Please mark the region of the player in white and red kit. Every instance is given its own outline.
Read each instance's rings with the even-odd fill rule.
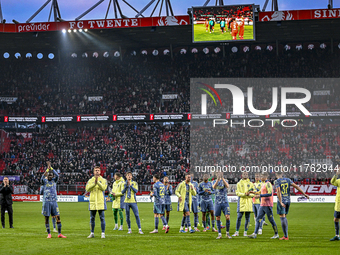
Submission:
[[[233,21],[231,24],[231,31],[232,39],[235,40],[236,40],[236,37],[238,33],[238,24],[234,18]]]
[[[239,32],[239,39],[243,40],[244,38],[244,32],[245,24],[244,17],[242,17],[241,20],[241,24],[238,26],[240,27]]]

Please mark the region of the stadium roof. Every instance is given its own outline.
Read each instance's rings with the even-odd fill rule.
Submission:
[[[173,47],[182,46],[194,46],[218,45],[221,43],[214,43],[192,44],[192,25],[186,25],[184,26],[162,27],[130,28],[123,28],[96,30],[89,31],[87,37],[78,36],[71,33],[64,34],[60,31],[50,32],[28,33],[5,33],[1,34],[0,39],[1,50],[11,51],[18,50],[28,50],[32,51],[37,50],[83,50],[81,51],[108,49],[118,49],[120,46],[122,49],[168,47],[172,44]],[[340,33],[335,33],[340,27],[340,19],[329,19],[327,20],[310,20],[292,21],[270,22],[256,22],[256,43],[274,43],[277,39],[280,43],[293,42],[303,42],[308,41],[313,42],[317,41],[324,42],[332,40],[340,42]]]

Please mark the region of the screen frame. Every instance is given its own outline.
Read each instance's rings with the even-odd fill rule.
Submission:
[[[191,17],[192,29],[192,43],[221,43],[240,42],[252,42],[256,41],[255,26],[255,5],[254,3],[252,4],[236,4],[232,5],[214,6],[193,6],[191,7],[192,13]],[[194,9],[203,8],[217,8],[230,7],[232,6],[252,6],[252,10],[253,14],[252,13],[253,25],[253,39],[234,40],[230,40],[202,41],[195,41],[194,39],[195,35],[194,30]]]

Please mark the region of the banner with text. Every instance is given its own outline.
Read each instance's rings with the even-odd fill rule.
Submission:
[[[78,196],[64,195],[58,195],[57,198],[57,202],[78,202]],[[41,194],[40,199],[39,201],[42,202],[43,200],[43,194],[42,196]]]
[[[20,176],[18,175],[7,175],[9,176],[5,175],[0,175],[0,181],[3,181],[4,177],[6,177],[10,180],[8,181],[20,181]]]
[[[13,185],[14,193],[15,194],[27,194],[28,190],[28,186],[26,185]]]
[[[315,195],[319,196],[324,195],[336,195],[337,187],[336,187],[332,185],[298,185],[306,194],[311,195]],[[294,188],[293,190],[293,194],[300,195],[302,195],[299,191]]]
[[[18,98],[16,97],[0,97],[0,102],[6,102],[7,104],[11,104],[17,101]]]
[[[30,202],[39,202],[40,200],[40,195],[34,195],[22,194],[20,195],[12,195],[12,197],[13,201]]]
[[[259,22],[274,21],[278,21],[297,20],[301,20],[322,19],[331,19],[340,18],[340,9],[316,9],[312,10],[299,10],[279,11],[259,12]]]
[[[181,16],[174,16],[154,17],[136,18],[114,19],[92,20],[65,21],[61,22],[46,22],[30,23],[8,24],[0,24],[0,32],[12,33],[33,32],[60,31],[64,30],[85,29],[100,29],[123,28],[145,27],[158,26],[167,26],[190,25],[190,17],[187,15],[183,15]]]

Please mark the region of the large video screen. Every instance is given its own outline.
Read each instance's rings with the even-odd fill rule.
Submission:
[[[215,42],[238,41],[246,41],[255,40],[255,33],[253,4],[247,5],[215,6],[205,7],[193,7],[193,43],[208,42]]]

